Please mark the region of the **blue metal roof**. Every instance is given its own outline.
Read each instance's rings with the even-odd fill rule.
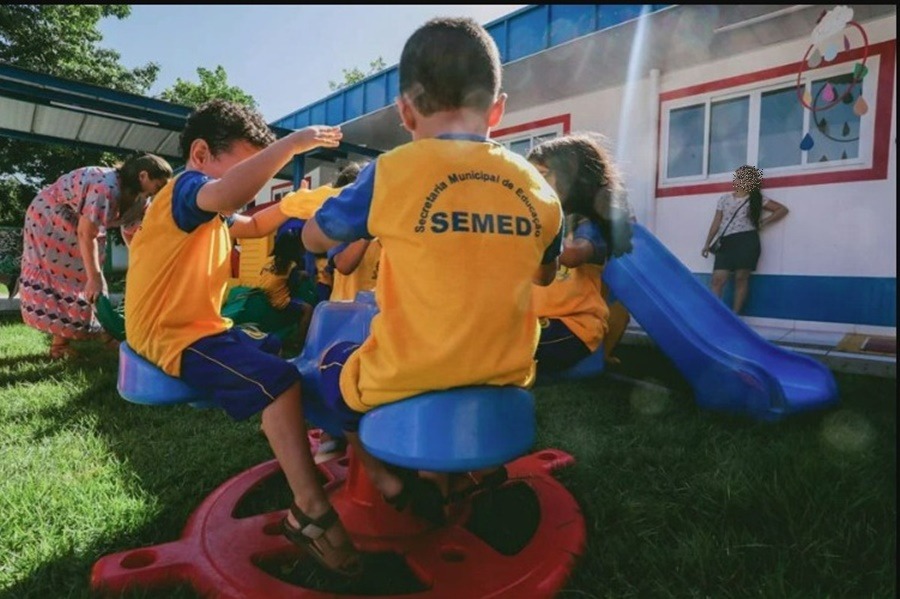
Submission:
[[[503,64],[509,63],[588,34],[611,28],[639,17],[645,6],[639,5],[589,5],[534,5],[525,7],[485,25],[497,44]],[[274,125],[290,129],[297,129],[314,124],[338,125],[388,106],[399,93],[399,79],[398,64],[367,77],[358,83],[343,88],[318,101],[274,121]],[[649,5],[649,13],[655,12],[672,5]]]

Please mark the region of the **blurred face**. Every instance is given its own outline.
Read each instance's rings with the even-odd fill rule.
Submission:
[[[204,139],[197,139],[192,143],[188,167],[193,170],[197,170],[213,178],[220,178],[233,167],[244,160],[257,154],[261,149],[247,141],[241,140],[232,143],[230,147],[225,150],[213,155]]]
[[[759,171],[752,169],[739,169],[735,171],[733,181],[733,186],[736,192],[740,194],[748,194],[761,185],[761,175]]]

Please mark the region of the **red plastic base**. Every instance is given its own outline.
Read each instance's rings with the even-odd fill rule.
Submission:
[[[541,514],[535,533],[523,549],[511,557],[500,554],[464,527],[470,503],[465,499],[451,515],[447,525],[432,530],[418,520],[387,505],[351,456],[336,458],[319,464],[331,501],[360,550],[368,552],[394,551],[428,590],[394,596],[410,599],[475,597],[492,598],[552,597],[564,584],[585,544],[584,520],[577,504],[565,488],[549,475],[552,471],[575,462],[573,457],[559,450],[543,450],[507,464],[510,481],[523,481],[535,492]],[[241,499],[280,470],[276,460],[261,464],[233,477],[209,495],[191,516],[179,541],[107,555],[96,562],[91,573],[91,587],[97,592],[114,597],[131,588],[154,589],[187,582],[202,596],[233,599],[272,598],[326,599],[340,595],[299,587],[275,578],[253,564],[257,561],[297,554],[297,549],[281,535],[279,526],[285,510],[242,518],[232,516]],[[309,434],[313,447],[317,446],[319,430]]]

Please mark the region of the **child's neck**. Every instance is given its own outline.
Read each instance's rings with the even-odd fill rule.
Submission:
[[[464,134],[488,137],[490,131],[484,114],[468,109],[438,112],[426,117],[419,117],[416,128],[412,135],[414,140],[437,137],[443,134]]]

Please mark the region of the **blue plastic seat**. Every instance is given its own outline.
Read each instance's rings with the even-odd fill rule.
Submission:
[[[534,442],[535,430],[534,401],[530,392],[516,387],[485,386],[460,388],[428,393],[377,408],[367,413],[360,422],[360,440],[372,454],[386,462],[408,468],[448,472],[468,471],[500,465],[525,453]],[[293,362],[301,373],[304,414],[307,420],[335,436],[343,435],[339,422],[322,402],[319,366],[323,355],[334,344],[343,341],[362,343],[368,335],[372,319],[378,311],[372,292],[360,292],[354,302],[322,302],[316,306],[303,351]]]
[[[201,392],[191,387],[181,380],[167,374],[153,364],[136,353],[125,341],[119,344],[119,363],[117,385],[118,392],[125,399],[133,403],[148,405],[167,405],[187,403],[195,407],[211,407],[215,405],[212,401],[205,399]]]
[[[463,472],[498,466],[526,453],[535,441],[535,422],[534,399],[532,393],[517,387],[477,386],[430,392],[373,409],[362,418],[360,425],[360,440],[369,452],[385,462],[413,469],[443,472]]]

